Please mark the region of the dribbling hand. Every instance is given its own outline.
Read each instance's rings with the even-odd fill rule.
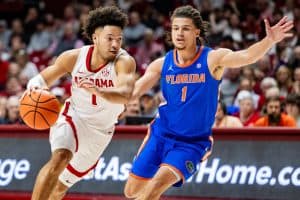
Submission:
[[[31,92],[38,90],[45,90],[49,91],[49,88],[47,87],[43,87],[43,88],[37,86],[31,87],[30,88],[25,90],[19,99],[20,102],[26,95],[30,95]]]

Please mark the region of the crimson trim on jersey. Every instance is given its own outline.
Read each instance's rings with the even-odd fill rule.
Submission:
[[[90,47],[87,54],[86,61],[86,66],[88,71],[93,72],[95,73],[99,71],[104,67],[108,64],[106,63],[104,64],[99,66],[99,67],[93,70],[91,67],[91,63],[92,55],[94,48],[94,46],[90,46]]]
[[[73,133],[75,140],[76,145],[75,150],[76,153],[78,150],[78,140],[77,131],[74,123],[71,116],[67,115],[69,109],[70,103],[71,102],[66,102],[65,108],[63,112],[64,117],[65,115],[66,120],[69,124],[71,127],[73,131]]]
[[[94,169],[97,165],[99,160],[97,160],[97,162],[87,170],[83,172],[80,172],[74,168],[71,164],[68,164],[67,168],[69,172],[70,172],[76,176],[80,178],[81,177],[87,174],[90,170]]]

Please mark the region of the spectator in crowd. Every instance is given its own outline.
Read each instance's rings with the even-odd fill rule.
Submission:
[[[1,40],[3,44],[3,48],[6,50],[10,49],[9,48],[9,40],[11,33],[11,32],[7,27],[7,22],[3,19],[1,19],[0,22],[0,42]]]
[[[15,59],[16,62],[20,67],[21,68],[20,75],[26,79],[27,79],[27,81],[39,73],[37,66],[29,60],[29,57],[25,49],[21,49],[16,52]]]
[[[0,96],[0,124],[4,124],[6,123],[5,119],[7,111],[6,109],[7,101],[7,97],[5,96]]]
[[[158,111],[158,107],[155,96],[154,92],[150,91],[146,93],[140,97],[141,111],[141,115],[144,116],[151,117],[155,117]]]
[[[18,77],[20,73],[21,69],[18,63],[14,62],[10,62],[7,74],[8,77]]]
[[[137,100],[130,100],[126,105],[126,116],[140,116],[141,114],[141,106],[139,101]]]
[[[299,66],[300,66],[300,45],[299,45],[295,47],[293,51],[293,55],[291,59],[290,60],[289,64],[293,69]]]
[[[277,81],[272,77],[265,77],[260,83],[260,87],[261,93],[259,98],[258,105],[257,109],[260,110],[261,110],[263,106],[265,103],[265,99],[266,99],[265,95],[267,90],[270,88],[274,87],[278,87],[277,85]]]
[[[224,78],[221,83],[220,86],[221,91],[222,99],[226,106],[232,105],[234,100],[234,97],[238,89],[240,80],[240,68],[226,68],[226,70],[224,74]]]
[[[44,20],[41,19],[37,21],[36,24],[35,30],[32,35],[31,35],[29,44],[27,48],[27,52],[30,54],[32,54],[40,52],[44,52],[49,46],[52,40],[50,33],[47,31]]]
[[[36,26],[39,20],[39,12],[37,8],[35,7],[30,7],[27,12],[24,21],[24,33],[26,38],[26,42],[27,44],[31,36],[34,32],[36,28]]]
[[[23,123],[20,117],[19,112],[19,96],[12,95],[14,96],[10,96],[7,100],[6,107],[6,116],[4,120],[5,124],[21,124]]]
[[[22,87],[22,85],[18,77],[9,77],[9,78],[6,83],[6,88],[4,94],[5,95],[9,97],[10,96],[15,95],[19,95],[24,91]]]
[[[281,105],[282,103],[279,97],[271,97],[266,100],[266,102],[264,110],[265,115],[258,119],[254,124],[254,126],[262,126],[266,127],[271,126],[292,127],[296,127],[296,122],[293,117],[290,116],[284,113],[283,109]]]
[[[222,34],[223,30],[225,30],[228,26],[228,20],[229,16],[224,16],[224,12],[219,7],[212,12],[210,13],[209,17],[209,21],[211,25],[211,34],[218,36],[218,35]]]
[[[20,18],[16,18],[12,20],[11,25],[11,36],[9,40],[10,43],[8,44],[11,46],[13,45],[12,41],[13,37],[18,36],[19,36],[21,41],[26,45],[29,41],[29,35],[27,34],[25,34],[24,29],[23,22]]]
[[[293,75],[294,80],[293,85],[292,91],[290,92],[299,93],[300,93],[300,63],[299,66],[295,68]]]
[[[242,32],[239,26],[240,26],[240,20],[237,14],[233,13],[234,14],[231,14],[229,21],[229,26],[224,29],[223,35],[231,35],[234,41],[238,43],[241,43],[243,39],[242,34]]]
[[[286,65],[282,65],[277,69],[276,74],[276,78],[278,85],[278,86],[280,90],[280,96],[286,97],[288,93],[290,93],[292,90],[293,85],[292,80],[291,74],[288,67]]]
[[[285,110],[287,114],[295,119],[296,123],[298,128],[300,128],[300,95],[299,93],[297,94],[289,94],[286,99],[286,101]]]
[[[12,35],[11,38],[11,44],[10,53],[9,57],[13,59],[18,52],[18,51],[26,48],[26,45],[24,41],[20,35]]]
[[[278,97],[282,100],[285,99],[280,96],[280,91],[278,87],[270,87],[272,88],[268,88],[265,93],[265,97],[266,99],[269,98],[274,97]]]
[[[141,105],[139,100],[137,99],[133,100],[130,100],[125,106],[125,110],[121,113],[119,117],[118,122],[119,125],[124,124],[126,124],[126,117],[137,117],[141,116]]]
[[[241,69],[241,73],[242,77],[246,78],[252,81],[253,81],[254,86],[255,84],[255,83],[254,69],[252,68],[255,68],[251,65],[247,65],[249,66],[244,67]]]
[[[80,27],[80,23],[78,19],[77,18],[75,9],[74,5],[70,4],[71,5],[67,5],[64,9],[63,24],[64,27],[68,25],[66,24],[70,24],[73,26],[71,26],[73,30],[71,31],[75,33],[77,33],[78,32]]]
[[[259,99],[259,95],[256,94],[253,89],[254,83],[255,82],[251,81],[253,80],[245,77],[242,77],[240,81],[240,83],[237,95],[234,101],[234,106],[239,106],[239,103],[240,99],[238,94],[242,91],[245,90],[245,91],[249,91],[250,95],[251,94],[253,101],[255,109],[257,108]]]
[[[263,77],[271,76],[272,74],[273,69],[269,55],[264,55],[261,59],[256,62],[256,64],[255,68],[259,69],[263,74]]]
[[[238,118],[234,116],[227,115],[226,105],[222,102],[219,101],[218,104],[217,110],[215,118],[215,123],[214,121],[213,127],[217,128],[232,127],[243,127],[243,125],[239,118]]]
[[[234,116],[238,117],[243,124],[243,126],[253,126],[254,123],[260,116],[259,112],[256,111],[256,104],[253,96],[250,91],[244,90],[242,90],[238,93],[237,98],[239,106],[239,112],[234,115]]]
[[[79,48],[83,46],[84,45],[82,41],[79,39],[78,38],[74,31],[72,23],[66,23],[64,26],[64,32],[63,37],[59,40],[55,41],[51,44],[53,51],[53,56],[57,56],[63,52],[74,48]]]
[[[133,11],[129,13],[129,26],[127,26],[124,30],[124,35],[125,45],[127,45],[130,47],[136,47],[142,41],[146,27],[141,21],[139,13],[135,11]]]
[[[136,60],[139,71],[140,71],[142,75],[146,69],[146,66],[153,60],[163,55],[164,51],[165,53],[164,47],[163,45],[155,41],[152,29],[148,28],[147,28],[144,33],[144,37],[141,43],[137,48],[136,53],[134,56]]]
[[[292,48],[288,46],[288,44],[287,40],[284,40],[280,42],[276,45],[276,53],[275,51],[276,56],[273,57],[273,64],[272,73],[277,70],[278,67],[282,65],[286,65],[291,58],[293,53],[293,52]]]

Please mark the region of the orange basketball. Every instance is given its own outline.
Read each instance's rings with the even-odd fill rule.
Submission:
[[[29,93],[29,92],[23,96],[20,102],[20,108],[19,106],[20,114],[20,115],[24,122],[31,128],[41,130],[50,128],[56,121],[58,117],[60,109],[60,104],[56,97],[53,94],[46,90],[38,89],[39,90],[34,90]]]

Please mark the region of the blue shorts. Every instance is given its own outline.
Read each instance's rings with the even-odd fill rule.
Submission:
[[[173,138],[162,137],[157,134],[160,134],[154,131],[159,131],[159,128],[150,126],[150,130],[148,134],[148,140],[140,150],[134,160],[131,173],[135,176],[146,179],[152,178],[158,170],[160,166],[165,165],[170,166],[174,170],[181,176],[181,180],[173,186],[181,186],[183,182],[192,176],[196,171],[196,167],[202,160],[210,151],[212,146],[212,142],[208,139],[196,144],[180,141]]]

